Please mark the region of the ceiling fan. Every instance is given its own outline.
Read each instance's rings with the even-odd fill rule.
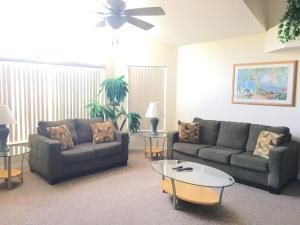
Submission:
[[[95,12],[103,16],[103,20],[97,24],[97,27],[105,27],[107,24],[114,29],[118,29],[119,28],[126,23],[128,23],[145,30],[149,30],[155,26],[147,22],[137,18],[134,16],[154,16],[165,15],[165,14],[164,10],[160,7],[148,7],[140,8],[126,9],[126,2],[122,0],[107,0],[105,5],[103,3],[104,8],[109,11],[107,12]]]

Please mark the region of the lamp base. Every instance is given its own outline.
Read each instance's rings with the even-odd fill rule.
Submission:
[[[157,129],[158,124],[159,120],[158,118],[151,118],[150,120],[152,127],[152,134],[157,135],[158,134]]]
[[[1,124],[0,127],[0,150],[2,150],[2,151],[7,149],[7,138],[9,133],[9,129],[6,126],[6,125]]]

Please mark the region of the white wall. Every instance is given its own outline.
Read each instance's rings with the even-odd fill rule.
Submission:
[[[206,119],[237,121],[263,124],[277,126],[288,126],[295,140],[300,140],[300,96],[299,91],[300,79],[298,79],[298,89],[296,95],[296,107],[285,107],[265,106],[243,105],[231,104],[233,67],[233,64],[255,62],[275,61],[282,60],[300,60],[300,51],[293,50],[274,53],[264,53],[264,46],[265,34],[253,36],[192,45],[180,47],[178,51],[178,68],[177,91],[177,119],[190,121],[197,116]],[[298,68],[298,78],[300,71]]]

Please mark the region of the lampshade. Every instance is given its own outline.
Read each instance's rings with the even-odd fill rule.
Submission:
[[[159,102],[153,102],[149,103],[149,105],[147,111],[145,115],[148,118],[155,118],[160,116],[159,109]]]
[[[16,123],[16,120],[15,120],[13,115],[11,111],[8,107],[4,105],[0,105],[0,125],[7,124],[11,124]]]

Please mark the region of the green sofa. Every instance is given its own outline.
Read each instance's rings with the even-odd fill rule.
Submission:
[[[31,148],[29,155],[29,164],[31,172],[35,172],[45,178],[50,184],[54,184],[63,180],[71,177],[114,166],[123,165],[127,165],[128,155],[128,142],[129,138],[127,133],[115,131],[116,140],[112,142],[96,144],[92,144],[92,131],[90,124],[94,122],[101,122],[102,120],[98,118],[93,119],[73,119],[57,121],[40,121],[38,124],[38,134],[30,135],[29,138],[29,144]],[[62,125],[64,123],[70,131],[74,144],[74,148],[65,151],[61,151],[61,146],[59,141],[50,139],[46,128],[49,127]]]
[[[291,181],[296,179],[298,163],[298,154],[299,144],[295,142],[291,141],[291,135],[288,127],[277,127],[255,124],[231,122],[223,121],[205,120],[196,117],[193,121],[200,123],[199,144],[182,143],[178,142],[178,132],[168,132],[167,157],[170,159],[186,160],[196,162],[214,167],[226,172],[232,176],[238,181],[248,184],[263,188],[267,188],[271,193],[279,193],[283,187]],[[271,151],[268,159],[253,155],[259,133],[263,130],[284,134],[281,145],[274,147]]]

